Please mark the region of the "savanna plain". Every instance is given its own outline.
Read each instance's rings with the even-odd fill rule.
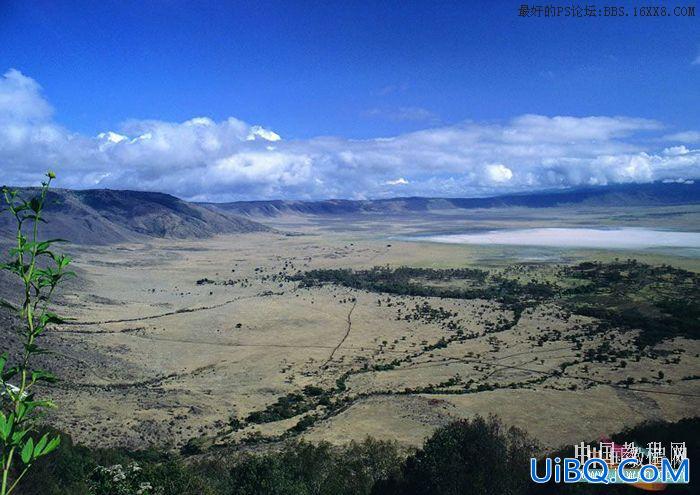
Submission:
[[[697,339],[700,258],[694,249],[597,250],[553,247],[443,244],[411,240],[410,236],[478,229],[582,225],[681,228],[700,224],[696,205],[625,212],[521,209],[489,210],[462,215],[306,217],[282,216],[269,221],[274,230],[190,240],[162,239],[99,246],[69,245],[78,276],[60,296],[60,313],[72,318],[47,336],[57,353],[48,360],[61,381],[51,387],[59,407],[47,419],[61,430],[71,431],[75,441],[90,446],[156,447],[193,453],[222,449],[258,449],[291,437],[340,444],[368,437],[393,440],[406,447],[418,447],[437,428],[459,419],[495,413],[507,424],[523,428],[545,447],[554,448],[606,435],[648,420],[676,421],[700,411],[700,346]]]

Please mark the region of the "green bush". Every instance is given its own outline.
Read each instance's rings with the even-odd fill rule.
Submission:
[[[336,447],[327,443],[313,444],[302,442],[288,443],[279,450],[265,453],[205,453],[203,459],[197,461],[154,451],[131,452],[121,449],[91,449],[74,445],[69,436],[63,435],[61,444],[53,455],[40,459],[21,486],[22,495],[91,495],[90,488],[97,466],[129,466],[136,461],[141,468],[137,482],[148,482],[159,495],[413,495],[423,494],[496,495],[637,494],[639,490],[621,485],[601,487],[584,484],[535,484],[529,480],[529,460],[535,450],[534,442],[521,430],[505,428],[496,418],[477,418],[470,421],[459,421],[438,429],[425,443],[422,449],[407,457],[394,443],[372,440]],[[670,442],[687,441],[689,458],[698,458],[700,442],[700,418],[671,423],[647,423],[612,436],[615,442],[634,441],[643,445],[651,441]],[[667,493],[691,494],[693,485],[680,485],[667,488]],[[573,455],[573,447],[547,454],[562,457]],[[696,477],[695,471],[691,462],[691,479]]]
[[[477,416],[474,420],[457,421],[437,430],[426,442],[423,449],[407,459],[403,467],[402,478],[395,478],[375,485],[374,494],[430,495],[507,495],[526,494],[530,484],[529,471],[529,460],[535,452],[536,444],[523,432],[515,428],[505,428],[496,417],[486,419]]]

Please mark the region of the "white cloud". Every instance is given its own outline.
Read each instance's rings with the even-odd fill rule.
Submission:
[[[700,141],[700,132],[691,130],[659,138],[665,145],[660,148],[657,133],[663,129],[662,123],[645,119],[609,116],[586,117],[523,115],[503,123],[466,123],[432,128],[385,138],[353,140],[336,137],[322,137],[303,140],[285,140],[269,129],[232,118],[217,122],[207,117],[197,117],[180,123],[154,120],[132,120],[92,137],[70,131],[53,120],[53,112],[36,81],[16,71],[8,71],[0,80],[0,182],[21,185],[38,183],[45,168],[56,169],[61,187],[105,187],[163,191],[189,199],[223,201],[241,199],[287,198],[374,197],[397,195],[452,196],[484,195],[540,188],[700,178],[700,150],[690,144]]]
[[[693,143],[700,143],[700,131],[686,131],[664,136],[663,139],[670,141],[674,141],[679,142],[692,144]]]
[[[661,182],[666,183],[671,183],[686,184],[688,185],[693,184],[696,182],[694,180],[681,178],[676,178],[678,179],[665,179]]]
[[[282,140],[280,136],[274,132],[257,125],[250,127],[250,131],[246,139],[249,141],[254,140],[258,137],[271,142]]]
[[[41,88],[37,82],[14,69],[10,69],[0,79],[0,121],[19,123],[46,121],[53,113],[53,109],[41,94]]]
[[[409,184],[409,181],[402,177],[393,180],[389,180],[385,182],[386,185],[390,185],[394,186],[399,185],[405,185]]]
[[[215,122],[207,117],[195,117],[183,123],[183,125],[188,126],[198,126],[211,127],[215,126]]]
[[[509,181],[513,176],[512,170],[505,166],[501,164],[491,164],[486,166],[486,173],[488,177],[492,182],[497,183],[501,183]]]
[[[665,155],[677,156],[681,155],[685,155],[692,152],[686,146],[682,145],[678,146],[674,146],[672,147],[666,148],[661,152]]]
[[[128,139],[126,136],[110,131],[106,132],[98,133],[97,138],[100,139],[105,140],[106,142],[115,144]]]

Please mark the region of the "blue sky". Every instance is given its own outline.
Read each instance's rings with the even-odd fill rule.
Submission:
[[[5,181],[31,182],[44,163],[59,160],[69,187],[122,187],[164,190],[187,198],[228,200],[258,197],[366,197],[412,194],[457,196],[586,184],[692,178],[698,175],[697,134],[700,129],[700,18],[518,18],[519,2],[239,2],[123,1],[113,2],[45,1],[3,2],[0,8],[0,73],[4,73],[6,116],[0,118],[17,144],[0,149],[8,170]],[[518,149],[508,135],[525,135],[532,150]],[[50,147],[42,137],[49,125],[54,129]],[[19,146],[44,146],[23,156]],[[192,145],[175,153],[179,141]],[[24,100],[37,108],[18,109]],[[109,140],[108,130],[121,137]],[[19,141],[18,127],[27,141]]]

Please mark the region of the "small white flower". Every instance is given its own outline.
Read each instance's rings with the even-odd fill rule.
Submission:
[[[142,495],[146,493],[147,491],[152,489],[152,485],[148,482],[144,482],[140,483],[139,488],[136,493],[136,495]]]
[[[15,394],[19,393],[20,389],[16,386],[9,383],[4,383],[3,389],[4,390],[0,391],[0,396],[2,396],[9,393]],[[22,399],[26,398],[27,394],[26,390],[25,392],[22,393],[21,398]]]

